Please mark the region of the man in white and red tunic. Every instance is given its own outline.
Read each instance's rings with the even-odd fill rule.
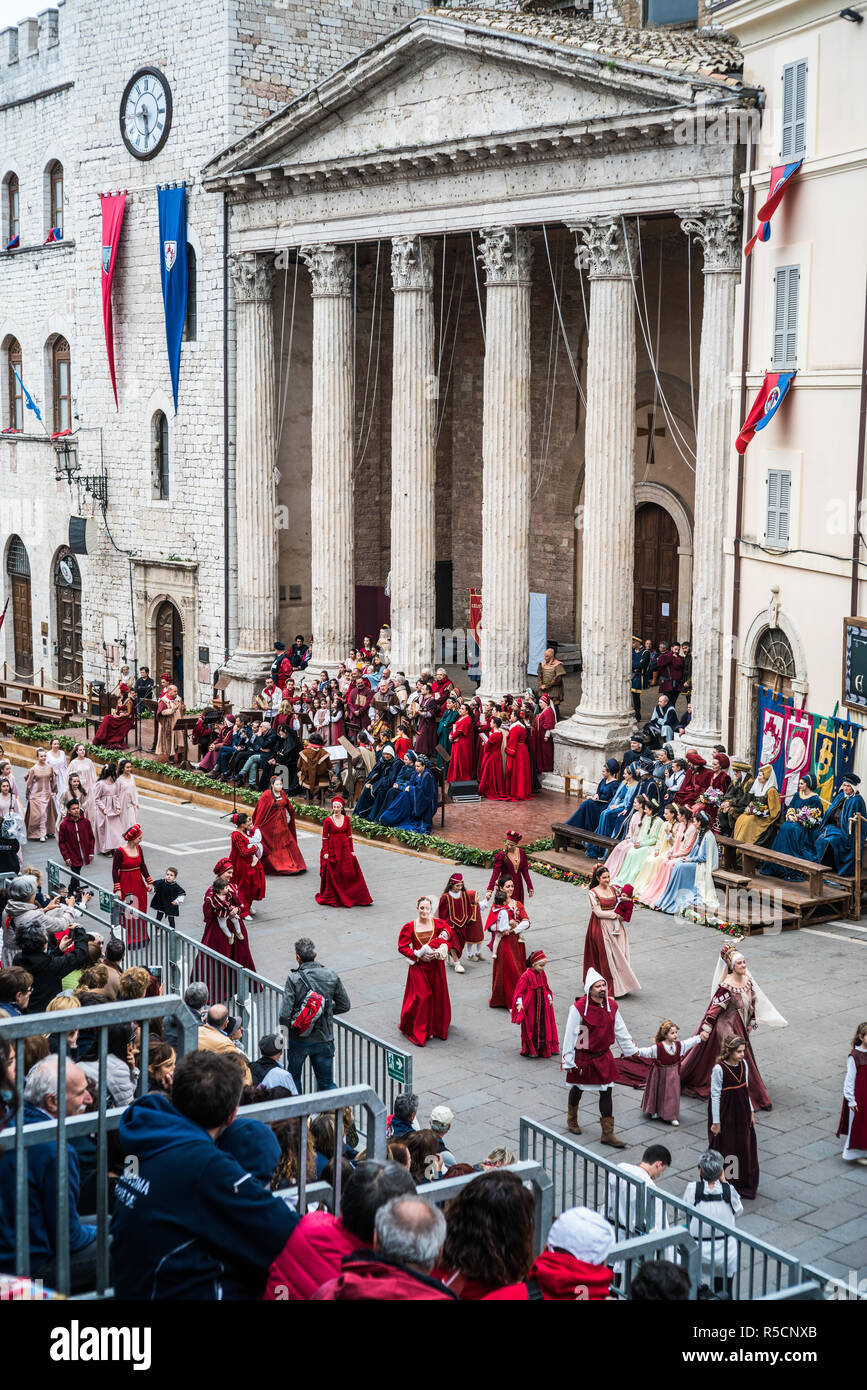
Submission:
[[[615,1001],[609,998],[606,981],[592,966],[586,973],[583,996],[575,1000],[569,1011],[563,1044],[562,1063],[570,1087],[567,1112],[567,1127],[570,1133],[579,1134],[578,1109],[583,1092],[598,1093],[602,1143],[620,1149],[628,1146],[614,1134],[613,1103],[613,1083],[617,1077],[617,1065],[610,1050],[616,1040],[624,1056],[634,1056],[638,1051]]]

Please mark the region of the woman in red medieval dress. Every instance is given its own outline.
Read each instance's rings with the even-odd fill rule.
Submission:
[[[439,939],[446,924],[433,916],[431,899],[425,896],[418,898],[416,919],[400,928],[398,951],[410,961],[399,1023],[400,1030],[417,1046],[424,1046],[430,1037],[447,1039],[451,1013],[445,962],[448,951],[448,943]]]
[[[231,835],[229,856],[233,872],[232,883],[244,907],[243,918],[256,915],[253,904],[264,899],[266,891],[265,873],[261,861],[263,852],[261,831],[252,827],[249,815],[245,812],[237,812],[233,817],[235,828]]]
[[[115,748],[125,746],[129,732],[135,725],[135,705],[130,693],[128,685],[121,684],[119,688],[118,699],[113,713],[106,715],[94,733],[94,743],[100,747]]]
[[[511,1020],[521,1026],[521,1052],[523,1056],[549,1058],[559,1052],[559,1041],[552,995],[545,971],[547,959],[543,950],[536,950],[529,956],[526,969],[518,980],[512,1000]]]
[[[495,891],[492,905],[484,929],[489,932],[488,944],[493,956],[492,986],[489,1007],[511,1009],[518,981],[526,968],[526,953],[522,935],[531,925],[523,904],[514,900],[512,880],[506,878]]]
[[[204,929],[201,944],[222,956],[233,965],[255,972],[256,968],[250,949],[243,917],[243,904],[227,876],[218,876],[204,895],[203,906]],[[192,977],[207,984],[211,1002],[224,1002],[240,992],[237,971],[221,965],[209,955],[201,951],[197,956]]]
[[[554,769],[554,745],[552,735],[557,723],[557,717],[549,695],[543,692],[539,696],[541,709],[533,721],[530,739],[532,756],[533,774],[533,785],[537,788],[541,786],[540,778],[543,774],[552,773]]]
[[[320,859],[320,892],[316,894],[316,901],[322,905],[341,907],[368,906],[373,902],[354,852],[350,818],[345,813],[344,797],[335,796],[331,801],[332,813],[323,823]]]
[[[459,717],[452,727],[449,737],[451,746],[449,763],[446,778],[449,783],[473,779],[475,767],[475,731],[473,721],[466,707],[462,704],[459,708]]]
[[[534,891],[529,870],[529,861],[525,851],[521,846],[522,833],[516,830],[506,832],[504,848],[496,853],[487,890],[489,894],[503,874],[512,879],[514,890],[513,896],[517,902],[524,903],[525,896],[532,898]]]
[[[261,832],[263,852],[262,867],[266,874],[292,875],[306,872],[306,864],[297,842],[294,812],[291,801],[284,790],[280,773],[271,777],[268,789],[260,795],[253,817],[253,826]]]
[[[506,761],[504,778],[505,796],[507,800],[523,800],[532,798],[532,778],[529,752],[527,744],[528,732],[526,726],[515,711],[506,742]]]
[[[485,741],[482,746],[479,763],[479,794],[486,799],[499,800],[506,800],[503,773],[502,749],[503,745],[502,720],[498,715],[493,715],[490,720],[489,730],[482,730]]]
[[[123,834],[124,843],[114,850],[112,862],[113,891],[118,897],[141,913],[146,913],[148,905],[147,896],[154,883],[148,871],[141,848],[142,830],[140,824],[133,824]],[[148,944],[149,936],[146,925],[133,914],[128,914],[126,942],[128,948],[134,949]]]

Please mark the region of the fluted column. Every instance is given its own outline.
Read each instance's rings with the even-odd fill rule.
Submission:
[[[587,353],[582,582],[582,691],[580,704],[571,719],[560,723],[555,734],[555,767],[560,771],[598,780],[599,759],[622,747],[633,721],[630,700],[630,660],[633,606],[635,393],[636,362],[634,304],[631,270],[637,264],[637,243],[634,225],[618,217],[590,221],[573,227],[580,239],[577,261],[591,280]]]
[[[301,248],[300,254],[311,274],[313,301],[311,535],[311,582],[313,661],[317,670],[335,668],[344,660],[354,640],[353,415],[352,260],[347,248],[327,244]]]
[[[235,296],[237,345],[236,360],[236,463],[238,647],[226,671],[242,679],[254,680],[269,666],[279,618],[275,473],[276,451],[275,360],[272,308],[274,257],[247,251],[233,254],[229,257]]]
[[[724,537],[728,466],[731,448],[729,405],[726,386],[732,348],[736,289],[741,260],[739,215],[729,207],[696,214],[681,213],[683,231],[700,241],[704,254],[704,294],[699,367],[699,397],[697,418],[692,623],[693,634],[692,719],[689,730],[689,743],[699,748],[710,748],[721,741],[724,644]]]
[[[479,254],[486,276],[483,436],[481,694],[494,698],[526,688],[529,629],[530,427],[530,295],[532,249],[528,232],[498,226],[480,230]]]
[[[394,293],[391,458],[391,667],[413,677],[432,664],[435,615],[435,474],[436,384],[434,351],[433,258],[431,245],[418,237],[394,238],[391,257],[392,287]]]

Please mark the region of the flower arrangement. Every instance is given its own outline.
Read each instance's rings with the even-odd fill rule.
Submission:
[[[813,828],[818,824],[822,817],[821,811],[816,807],[800,807],[795,810],[794,817],[796,823],[806,828]]]
[[[722,789],[709,787],[702,793],[701,800],[706,804],[712,806],[719,806],[723,799],[724,795]]]
[[[750,801],[748,809],[749,814],[761,819],[765,819],[769,818],[769,808],[767,803],[764,799],[755,798]]]

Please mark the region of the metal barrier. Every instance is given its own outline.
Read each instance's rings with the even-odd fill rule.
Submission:
[[[555,1217],[572,1206],[584,1205],[604,1212],[613,1223],[618,1241],[683,1225],[697,1244],[703,1283],[727,1289],[735,1300],[752,1300],[777,1295],[787,1297],[807,1280],[821,1283],[826,1298],[864,1300],[867,1295],[759,1239],[714,1220],[682,1201],[623,1172],[614,1162],[602,1158],[544,1124],[522,1117],[520,1123],[520,1158],[536,1160],[551,1176]]]
[[[191,980],[205,980],[213,1002],[223,1002],[242,1019],[242,1043],[247,1057],[254,1057],[259,1038],[268,1033],[285,1033],[279,1018],[284,988],[254,971],[247,970],[167,924],[127,904],[103,886],[79,873],[75,877],[95,894],[89,905],[80,909],[87,920],[95,922],[103,933],[108,928],[126,942],[125,964],[149,966],[162,980],[166,989],[182,995]],[[334,1077],[337,1086],[369,1085],[382,1096],[391,1112],[397,1093],[412,1089],[412,1055],[391,1045],[367,1031],[336,1016],[333,1020],[335,1035]],[[69,868],[49,859],[46,874],[50,893],[57,893],[72,877]],[[314,1090],[311,1066],[306,1062],[303,1079],[304,1090]]]
[[[535,1212],[534,1221],[534,1256],[538,1256],[545,1247],[549,1230],[554,1218],[554,1194],[552,1180],[538,1162],[521,1160],[502,1170],[513,1173],[532,1186]],[[480,1176],[478,1171],[450,1179],[446,1177],[431,1183],[417,1184],[418,1194],[438,1206],[444,1206],[467,1184]]]
[[[690,1299],[696,1299],[700,1280],[701,1254],[699,1243],[689,1233],[685,1225],[678,1225],[661,1232],[638,1236],[616,1243],[607,1257],[607,1264],[615,1269],[615,1281],[611,1287],[611,1294],[615,1299],[629,1300],[636,1266],[640,1267],[646,1262],[657,1258],[671,1260],[687,1270],[690,1284]]]

